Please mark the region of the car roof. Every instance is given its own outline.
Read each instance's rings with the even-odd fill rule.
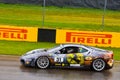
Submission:
[[[64,44],[60,44],[65,47],[69,46],[80,47],[85,47],[85,45],[72,43],[66,44],[68,43]]]

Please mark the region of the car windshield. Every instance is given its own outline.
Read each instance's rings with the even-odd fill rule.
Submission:
[[[51,52],[56,51],[61,49],[61,47],[60,46],[56,46],[56,47],[51,48],[47,50],[47,52]]]

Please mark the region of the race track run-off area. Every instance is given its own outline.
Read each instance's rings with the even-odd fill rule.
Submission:
[[[74,69],[61,69],[57,68],[43,69],[32,68],[26,67],[21,66],[20,62],[19,61],[19,56],[7,56],[1,55],[0,58],[0,80],[119,80],[120,78],[119,73],[120,75],[120,66],[119,62],[115,61],[114,67],[110,70],[101,72],[95,72],[90,70]]]

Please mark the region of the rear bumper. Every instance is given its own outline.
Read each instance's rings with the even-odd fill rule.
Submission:
[[[113,59],[109,59],[106,64],[107,64],[106,68],[109,69],[111,69],[112,68],[114,64],[114,60]]]

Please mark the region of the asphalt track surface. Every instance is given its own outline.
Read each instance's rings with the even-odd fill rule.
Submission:
[[[19,61],[19,57],[13,56],[0,56],[0,80],[120,80],[120,64],[119,62],[115,62],[113,69],[101,72],[95,72],[88,69],[83,69],[85,70],[79,69],[61,69],[55,68],[45,69],[41,69],[26,67],[21,66],[21,65]]]

